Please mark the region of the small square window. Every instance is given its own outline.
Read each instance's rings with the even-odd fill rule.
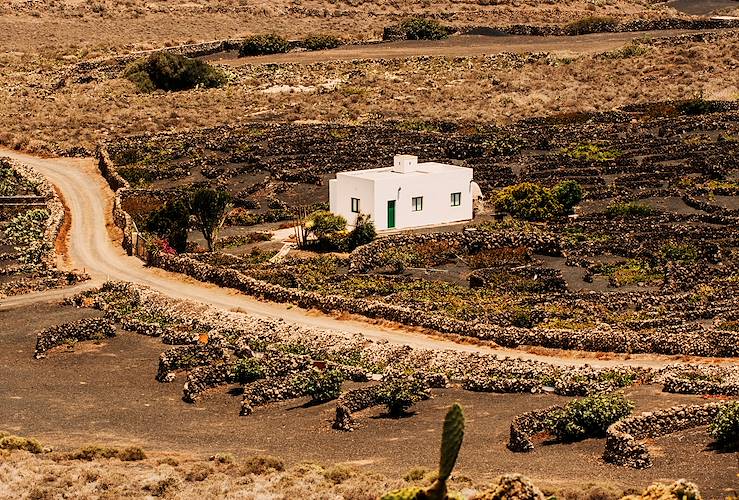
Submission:
[[[360,200],[357,198],[351,198],[351,212],[355,213],[359,213],[360,209]]]
[[[415,211],[422,211],[423,209],[423,197],[413,197],[412,200],[412,210]]]
[[[451,193],[451,206],[460,206],[461,204],[461,192],[456,192],[458,193]]]

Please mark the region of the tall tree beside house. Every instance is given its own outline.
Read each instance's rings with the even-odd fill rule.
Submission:
[[[224,191],[209,189],[200,189],[192,194],[189,201],[189,208],[191,213],[195,218],[197,227],[202,233],[206,241],[208,250],[212,252],[214,248],[214,244],[218,237],[218,233],[224,222],[227,215],[232,207],[231,198],[230,194]]]

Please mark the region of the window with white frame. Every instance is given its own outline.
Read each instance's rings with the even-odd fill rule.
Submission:
[[[423,197],[413,197],[412,200],[412,210],[415,211],[422,211],[423,209]]]
[[[455,207],[456,206],[460,206],[461,204],[461,192],[457,192],[455,193],[451,193],[451,206]]]
[[[360,199],[358,198],[351,198],[351,212],[354,213],[359,213],[360,211]]]

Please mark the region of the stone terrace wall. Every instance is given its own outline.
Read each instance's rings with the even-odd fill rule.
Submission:
[[[505,347],[517,347],[521,345],[534,345],[552,348],[611,352],[677,354],[702,356],[731,357],[736,356],[739,334],[733,332],[713,331],[697,333],[692,331],[677,332],[669,331],[647,331],[635,333],[616,329],[558,330],[534,328],[503,327],[464,321],[376,301],[343,297],[287,288],[258,280],[232,269],[226,269],[200,262],[186,255],[172,255],[160,254],[153,257],[150,263],[166,270],[182,273],[202,281],[237,289],[255,297],[282,303],[290,303],[306,309],[314,308],[326,312],[340,311],[358,314],[371,318],[379,318],[407,325],[424,327],[444,333],[450,333],[493,341]]]
[[[54,268],[56,255],[55,248],[55,243],[59,233],[64,223],[65,217],[64,207],[55,190],[45,177],[34,170],[18,162],[9,160],[12,169],[16,171],[21,177],[33,183],[38,194],[46,199],[46,208],[49,212],[44,237],[44,241],[48,243],[48,247],[42,259],[43,265],[47,268]]]
[[[37,334],[37,340],[34,354],[34,358],[38,359],[46,357],[46,352],[54,347],[62,345],[70,341],[78,342],[76,341],[97,340],[115,336],[115,329],[111,320],[104,318],[87,318],[76,321],[54,326],[44,330]]]
[[[133,243],[134,229],[135,225],[132,218],[122,207],[122,200],[125,190],[130,189],[130,184],[119,174],[106,149],[102,146],[97,149],[98,167],[101,173],[113,191],[115,196],[113,208],[113,222],[123,231],[123,241],[122,245],[129,255],[133,254]]]
[[[553,235],[545,233],[540,233],[505,230],[494,233],[480,230],[459,232],[444,232],[421,234],[405,234],[383,237],[356,249],[350,256],[350,271],[355,272],[365,272],[388,264],[383,256],[383,252],[389,249],[432,242],[437,243],[442,242],[459,244],[462,248],[479,250],[506,247],[526,247],[531,248],[533,252],[546,255],[561,256],[561,242]]]
[[[720,410],[727,403],[710,403],[705,405],[682,405],[663,410],[648,412],[621,420],[611,425],[607,431],[606,445],[603,457],[606,462],[640,469],[653,466],[653,462],[646,445],[638,441],[662,436],[696,427],[707,425],[714,419]]]

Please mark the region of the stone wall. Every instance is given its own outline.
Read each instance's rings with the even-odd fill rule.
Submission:
[[[552,413],[564,409],[564,406],[555,405],[546,408],[524,413],[515,417],[512,422],[510,428],[510,436],[507,446],[511,451],[518,452],[528,452],[534,450],[534,445],[530,437],[536,434],[549,430],[544,423],[547,417]]]
[[[111,320],[104,318],[87,318],[76,321],[54,326],[44,330],[37,334],[37,340],[33,358],[38,359],[46,357],[46,352],[52,348],[70,342],[75,342],[91,340],[100,340],[115,336],[115,329]]]
[[[332,428],[336,430],[347,431],[352,431],[356,424],[352,414],[358,411],[382,404],[379,394],[381,387],[381,383],[373,386],[351,390],[341,395],[337,402],[335,417]]]
[[[46,269],[51,269],[56,267],[56,254],[55,243],[65,220],[65,214],[64,207],[55,190],[45,177],[29,167],[21,163],[13,161],[9,161],[11,168],[15,171],[23,178],[34,184],[37,194],[46,200],[46,208],[49,214],[43,239],[47,246],[46,250],[42,258],[42,263]]]
[[[123,236],[123,241],[122,246],[130,256],[133,252],[133,241],[135,229],[135,225],[130,215],[123,209],[122,202],[124,191],[130,189],[130,185],[118,172],[107,151],[103,146],[97,148],[98,168],[114,193],[113,216],[113,220],[116,226],[121,229]]]
[[[703,405],[682,405],[663,410],[647,412],[621,420],[611,425],[608,429],[605,449],[603,457],[606,462],[639,469],[651,467],[653,462],[646,444],[640,441],[654,438],[689,429],[710,424],[720,410],[727,403],[711,403]]]
[[[220,363],[211,365],[197,367],[188,372],[186,380],[183,387],[183,401],[193,404],[202,393],[209,389],[228,384],[233,382],[232,364],[226,363]]]
[[[160,355],[156,379],[161,382],[170,382],[174,379],[176,370],[191,369],[200,366],[208,365],[225,361],[228,357],[222,346],[207,344],[205,345],[188,345],[175,347],[165,352]]]
[[[294,383],[303,375],[298,373],[284,377],[266,379],[257,381],[245,387],[241,407],[240,416],[246,416],[250,415],[254,412],[254,407],[268,403],[301,397],[308,395]]]
[[[504,230],[493,232],[478,230],[469,230],[462,232],[442,232],[419,234],[401,234],[379,238],[372,242],[353,251],[350,258],[350,271],[363,273],[387,265],[385,250],[432,242],[437,243],[452,243],[469,252],[505,247],[527,247],[534,253],[557,256],[561,256],[561,245],[559,239],[551,234],[543,232],[528,232],[512,230]]]

